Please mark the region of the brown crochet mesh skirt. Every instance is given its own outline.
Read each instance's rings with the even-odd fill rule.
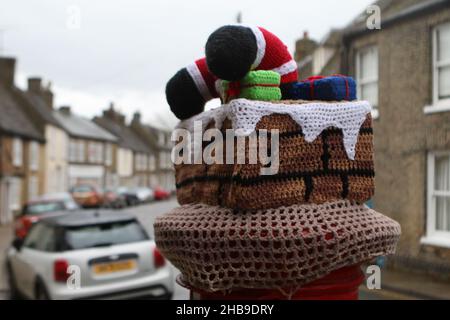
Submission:
[[[278,289],[284,292],[294,292],[307,283],[323,277],[334,270],[368,260],[381,255],[393,254],[400,235],[400,227],[398,223],[383,215],[362,205],[357,205],[345,200],[317,205],[297,205],[265,210],[238,211],[226,208],[201,204],[181,206],[157,219],[154,226],[157,245],[165,256],[182,272],[183,281],[192,286],[210,292],[247,288],[258,289]]]
[[[250,209],[263,209],[305,203],[322,203],[343,199],[347,199],[363,203],[370,199],[374,193],[373,135],[372,128],[372,121],[370,113],[360,130],[356,150],[355,160],[349,160],[343,144],[343,132],[335,128],[326,129],[314,142],[306,142],[300,126],[288,115],[272,114],[261,119],[255,129],[279,129],[280,134],[279,155],[280,160],[278,173],[274,175],[260,175],[261,164],[249,164],[249,152],[258,152],[254,150],[249,150],[249,144],[247,139],[245,152],[246,156],[246,164],[215,164],[211,165],[201,164],[183,164],[175,166],[176,174],[177,197],[180,204],[203,203],[233,208]],[[222,131],[231,127],[230,122],[225,120]],[[236,146],[234,152],[236,157]]]

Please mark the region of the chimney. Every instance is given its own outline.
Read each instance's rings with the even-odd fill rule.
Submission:
[[[306,29],[303,34],[303,38],[306,39],[310,38],[309,37],[309,33]]]
[[[53,109],[54,105],[54,96],[51,87],[51,82],[48,82],[47,86],[43,89],[42,96],[47,105],[50,109]]]
[[[138,124],[142,123],[141,122],[141,116],[140,112],[136,111],[133,116],[132,122]]]
[[[59,109],[60,112],[65,115],[70,115],[71,113],[71,107],[69,106],[61,106]]]
[[[30,92],[40,96],[46,103],[49,108],[53,110],[53,94],[51,90],[51,82],[49,82],[45,88],[42,85],[42,79],[38,77],[30,77],[32,78],[28,78],[28,92]]]
[[[119,112],[115,110],[114,104],[112,101],[109,106],[109,109],[103,111],[103,117],[114,122],[115,123],[121,125],[125,125],[125,116],[123,115]]]
[[[0,84],[1,84],[5,86],[10,87],[14,85],[15,61],[16,62],[15,58],[0,57]]]
[[[28,78],[28,91],[40,95],[42,91],[42,82],[41,78],[37,77],[31,77],[33,78]]]

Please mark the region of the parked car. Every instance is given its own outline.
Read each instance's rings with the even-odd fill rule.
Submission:
[[[7,254],[7,271],[12,295],[33,299],[92,299],[161,298],[168,299],[172,297],[174,289],[174,282],[172,269],[163,257],[136,218],[127,214],[104,210],[96,212],[81,211],[76,214],[65,215],[43,219],[32,227],[25,239],[16,239]]]
[[[152,201],[156,199],[155,198],[154,191],[151,189],[147,187],[139,187],[137,188],[131,189],[131,192],[134,192],[139,200],[139,203],[147,203]]]
[[[125,198],[125,199],[127,206],[134,206],[140,203],[139,198],[138,198],[136,193],[130,190],[129,188],[125,187],[119,187],[117,190],[118,193]]]
[[[117,191],[119,190],[111,189],[105,189],[103,192],[103,208],[121,209],[127,206],[127,203],[125,195]]]
[[[25,237],[32,225],[42,219],[54,215],[59,215],[66,211],[73,211],[80,208],[69,193],[54,193],[52,194],[46,194],[33,199],[25,204],[22,209],[21,216],[17,218],[14,225],[15,231],[15,236],[22,239]]]
[[[163,200],[168,199],[171,195],[172,194],[168,191],[160,187],[156,187],[154,190],[154,196],[155,200]]]
[[[103,194],[100,190],[95,187],[91,185],[80,185],[73,187],[70,191],[73,197],[77,203],[81,206],[85,208],[98,208],[102,206],[104,202]]]

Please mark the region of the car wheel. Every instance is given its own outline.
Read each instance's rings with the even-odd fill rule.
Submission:
[[[44,285],[41,280],[38,280],[36,286],[35,295],[35,299],[38,300],[50,300],[50,297]]]
[[[12,300],[18,300],[22,298],[17,288],[16,282],[12,269],[11,265],[8,262],[6,266],[7,273],[7,277],[9,288],[9,298]]]

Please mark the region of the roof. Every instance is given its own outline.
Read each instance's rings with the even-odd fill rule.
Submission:
[[[108,210],[81,210],[79,211],[74,211],[68,214],[59,215],[50,217],[42,220],[46,224],[55,226],[72,227],[77,227],[93,225],[130,221],[137,219],[132,215],[120,212]]]
[[[171,136],[171,132],[154,127],[150,125],[142,125],[142,127],[151,139],[153,144],[156,148],[163,149],[171,149],[171,148],[170,144],[166,144],[162,145],[159,142],[159,138],[158,136],[161,132],[170,137]]]
[[[26,92],[22,92],[23,95],[26,100],[34,109],[41,118],[41,119],[47,123],[61,128],[62,127],[58,120],[55,117],[53,111],[42,98],[38,95],[34,93],[29,91],[24,91]]]
[[[14,87],[8,88],[0,85],[0,131],[13,135],[15,135],[43,142],[45,140],[42,134],[40,133],[17,100],[17,95],[21,94],[20,90]]]
[[[383,28],[404,19],[412,17],[445,7],[449,5],[449,0],[380,0],[373,3],[380,7],[382,16],[381,27]],[[366,26],[367,13],[363,12],[354,19],[344,30],[344,38],[348,38],[353,36],[357,36],[371,31]]]
[[[121,125],[111,120],[104,117],[94,117],[94,122],[112,134],[117,137],[117,142],[120,147],[130,149],[134,151],[139,152],[149,153],[152,151],[141,138],[133,132],[130,128],[125,125]]]
[[[116,137],[93,122],[86,118],[76,115],[72,113],[67,113],[59,111],[55,111],[53,114],[54,116],[68,133],[69,135],[80,138],[100,140],[115,142],[118,141]]]

